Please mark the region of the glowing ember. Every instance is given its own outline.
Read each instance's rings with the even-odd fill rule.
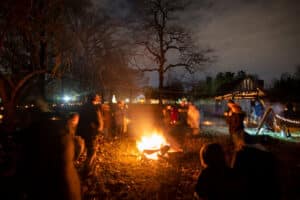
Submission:
[[[168,145],[165,139],[162,135],[159,135],[158,133],[154,133],[152,134],[147,136],[143,136],[140,141],[137,142],[137,147],[140,152],[144,153],[144,154],[148,159],[152,159],[157,160],[160,153],[161,148],[164,146]]]

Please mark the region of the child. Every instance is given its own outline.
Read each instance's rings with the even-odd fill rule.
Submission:
[[[216,143],[206,144],[201,148],[200,153],[200,158],[201,166],[204,168],[198,178],[197,184],[196,184],[194,196],[198,199],[232,199],[233,196],[231,192],[232,190],[232,186],[230,182],[232,179],[232,174],[231,170],[227,165],[225,159],[225,155],[223,149],[221,145]]]

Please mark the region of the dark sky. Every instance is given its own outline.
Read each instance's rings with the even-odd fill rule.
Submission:
[[[300,63],[300,0],[195,0],[180,16],[183,26],[193,32],[196,42],[200,45],[209,46],[214,49],[218,60],[206,69],[202,76],[213,75],[217,72],[231,71],[236,72],[240,70],[244,70],[248,73],[256,74],[268,84],[275,78],[279,78],[282,73],[286,72],[293,73],[296,65]],[[134,0],[114,0],[112,11],[126,17],[134,8],[133,4]]]
[[[194,32],[199,43],[206,44],[215,49],[219,60],[207,71],[234,71],[243,70],[250,73],[256,73],[263,79],[269,82],[274,78],[278,78],[283,72],[287,72],[294,73],[296,65],[300,63],[300,0],[214,0],[212,6],[207,9],[195,6],[184,16],[184,20],[189,21],[189,26]]]

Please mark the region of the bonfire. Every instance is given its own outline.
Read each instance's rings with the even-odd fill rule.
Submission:
[[[156,132],[154,132],[151,134],[142,136],[140,140],[138,141],[137,142],[137,147],[138,149],[146,158],[156,160],[161,156],[163,156],[168,152],[170,148],[170,144],[167,141],[163,135]]]

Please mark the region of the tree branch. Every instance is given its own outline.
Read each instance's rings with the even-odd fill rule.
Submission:
[[[171,68],[180,67],[191,68],[191,66],[185,63],[179,63],[175,64],[169,64],[164,70],[165,73],[167,71]]]
[[[30,73],[23,78],[23,79],[19,81],[17,85],[13,90],[11,94],[11,99],[9,100],[14,101],[16,97],[16,96],[19,91],[24,85],[24,84],[32,78],[38,75],[42,74],[47,73],[47,70],[38,70],[36,71],[35,71],[31,73]]]
[[[153,55],[158,59],[160,59],[160,55],[154,51],[149,47],[148,43],[145,43],[145,48]]]

